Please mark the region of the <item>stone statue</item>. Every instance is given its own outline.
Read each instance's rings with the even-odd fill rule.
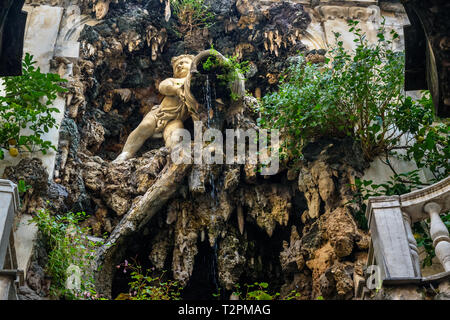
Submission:
[[[183,123],[190,115],[186,104],[184,87],[185,81],[189,73],[194,56],[190,55],[182,55],[172,58],[171,62],[173,67],[174,78],[168,78],[161,82],[159,86],[159,92],[165,96],[160,105],[156,105],[144,118],[137,128],[130,134],[125,144],[122,152],[113,162],[118,162],[132,158],[148,138],[156,136],[162,133],[166,145],[169,149],[173,145],[172,136],[172,132],[176,129],[183,128]],[[123,100],[128,100],[131,93],[129,89],[120,89],[115,91],[121,95]]]

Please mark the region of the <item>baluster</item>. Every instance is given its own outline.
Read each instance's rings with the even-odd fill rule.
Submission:
[[[416,277],[421,277],[420,264],[419,255],[417,245],[417,243],[413,235],[411,227],[411,220],[410,216],[406,212],[402,212],[403,219],[406,233],[411,254],[411,256]]]
[[[450,236],[447,228],[443,222],[440,217],[441,207],[438,203],[430,202],[424,206],[424,211],[429,214],[431,222],[430,223],[430,232],[433,243],[435,250],[436,255],[446,271],[450,271]]]

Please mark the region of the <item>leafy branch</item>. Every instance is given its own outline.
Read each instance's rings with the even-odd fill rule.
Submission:
[[[4,158],[4,149],[9,150],[10,155],[14,157],[21,152],[29,152],[40,151],[45,155],[49,148],[56,149],[49,140],[48,142],[41,137],[51,129],[57,126],[53,113],[60,111],[57,108],[51,107],[58,94],[67,91],[58,84],[68,81],[56,74],[48,73],[47,74],[41,73],[40,68],[35,68],[36,61],[33,61],[33,56],[26,53],[23,63],[23,72],[22,76],[2,78],[5,89],[5,94],[0,97],[0,159]],[[32,133],[26,135],[27,131]]]

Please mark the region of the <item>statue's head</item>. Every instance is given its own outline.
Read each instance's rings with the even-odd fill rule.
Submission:
[[[108,12],[109,8],[110,0],[99,0],[96,4],[94,8],[97,20],[100,20],[104,18]]]
[[[171,63],[173,67],[173,72],[175,77],[178,78],[183,78],[187,76],[190,70],[191,65],[194,58],[194,56],[192,55],[179,55],[181,56],[174,57],[172,58]]]

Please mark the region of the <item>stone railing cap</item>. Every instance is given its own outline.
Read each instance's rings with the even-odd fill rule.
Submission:
[[[15,213],[19,208],[20,202],[20,200],[17,185],[11,181],[10,180],[0,179],[0,192],[7,193],[11,193],[13,196],[12,195],[14,206]]]
[[[432,201],[434,198],[441,197],[444,193],[447,194],[450,189],[450,176],[434,184],[421,189],[416,190],[406,194],[400,196],[401,203],[405,205],[409,205],[419,203],[423,203],[425,197],[429,197],[428,201]]]
[[[450,210],[450,177],[448,177],[432,185],[411,192],[400,196],[388,196],[370,197],[367,204],[366,215],[370,223],[371,214],[374,209],[400,207],[402,211],[404,211],[408,213],[414,222],[427,218],[429,215],[422,211],[424,205],[429,202],[438,202],[442,207],[442,212]]]
[[[399,207],[400,205],[400,198],[397,194],[392,196],[387,196],[369,197],[366,209],[365,215],[368,220],[370,226],[371,217],[371,214],[373,210],[373,209],[382,208],[386,208]]]

